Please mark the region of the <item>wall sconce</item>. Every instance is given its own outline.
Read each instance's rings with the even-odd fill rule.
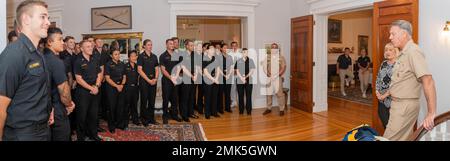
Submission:
[[[450,21],[447,21],[445,26],[444,29],[445,32],[449,32],[450,30],[449,26],[450,28]]]

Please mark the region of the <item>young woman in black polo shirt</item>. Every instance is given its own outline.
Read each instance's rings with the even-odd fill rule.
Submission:
[[[370,59],[367,55],[366,49],[362,49],[360,54],[362,55],[358,58],[357,62],[359,69],[360,89],[361,87],[362,96],[363,98],[367,98],[366,93],[368,86],[370,74],[369,68],[370,63]]]
[[[111,54],[112,60],[105,64],[105,78],[107,83],[106,88],[106,94],[108,98],[109,102],[109,108],[107,108],[108,122],[109,131],[112,133],[115,133],[115,127],[124,130],[128,123],[124,122],[124,93],[124,84],[126,83],[125,66],[120,60],[120,52],[118,49],[114,49]]]

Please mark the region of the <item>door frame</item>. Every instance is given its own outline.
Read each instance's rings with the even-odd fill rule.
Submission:
[[[328,86],[327,82],[328,74],[328,40],[327,36],[328,32],[327,29],[328,19],[329,15],[341,12],[350,12],[360,10],[369,9],[373,8],[375,2],[384,1],[382,0],[348,0],[344,2],[337,1],[333,0],[322,0],[320,1],[313,1],[309,3],[311,12],[313,14],[315,23],[314,30],[313,40],[314,44],[313,55],[313,60],[315,64],[313,71],[313,101],[315,102],[315,106],[313,108],[313,112],[317,112],[328,111]]]

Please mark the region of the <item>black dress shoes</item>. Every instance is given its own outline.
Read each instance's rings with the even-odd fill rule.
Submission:
[[[99,132],[106,132],[106,130],[100,127],[98,127],[97,130]]]
[[[95,141],[104,141],[98,136],[96,136],[94,137],[90,138]]]

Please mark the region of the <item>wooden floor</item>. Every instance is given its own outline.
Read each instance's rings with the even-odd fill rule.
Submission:
[[[214,118],[207,120],[202,117],[196,120],[192,119],[193,122],[200,122],[204,128],[208,140],[213,141],[337,141],[342,139],[346,132],[357,126],[365,123],[370,124],[372,115],[370,106],[329,98],[328,105],[329,107],[327,112],[322,112],[313,114],[307,113],[291,107],[287,112],[285,116],[279,117],[278,108],[274,108],[272,113],[266,116],[263,116],[264,109],[260,109],[254,110],[251,116],[238,114],[237,109],[234,109],[233,113],[227,113],[218,118]]]

